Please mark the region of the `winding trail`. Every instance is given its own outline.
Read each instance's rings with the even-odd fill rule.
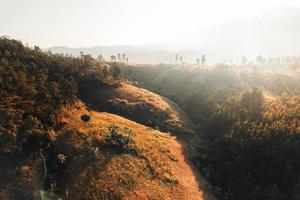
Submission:
[[[191,167],[198,183],[198,185],[199,189],[203,191],[205,200],[217,200],[215,196],[208,190],[208,184],[204,177],[201,174],[197,168],[196,164],[192,162],[191,161],[190,157],[191,158],[198,155],[197,148],[198,147],[205,145],[205,140],[201,135],[201,134],[195,131],[195,126],[193,122],[189,117],[176,103],[165,97],[160,96],[171,105],[173,110],[178,113],[179,113],[182,119],[184,125],[185,124],[186,125],[185,130],[185,134],[180,134],[176,136],[177,141],[182,145],[185,160]]]

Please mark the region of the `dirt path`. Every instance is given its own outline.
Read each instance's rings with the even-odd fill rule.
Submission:
[[[208,189],[208,184],[204,177],[202,176],[197,168],[193,162],[191,162],[190,158],[195,156],[199,154],[197,151],[197,147],[199,147],[205,145],[205,139],[201,137],[201,134],[197,133],[195,130],[195,126],[193,122],[185,112],[174,102],[165,97],[161,97],[170,104],[174,110],[175,111],[179,113],[182,118],[183,122],[186,126],[185,128],[186,132],[186,134],[181,134],[176,137],[178,142],[182,145],[184,157],[185,157],[186,161],[191,167],[198,183],[198,185],[199,189],[203,191],[205,200],[218,200],[214,196]]]

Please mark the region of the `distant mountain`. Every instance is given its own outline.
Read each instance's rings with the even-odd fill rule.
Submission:
[[[272,10],[267,13],[262,13],[258,15],[229,22],[220,26],[209,29],[204,29],[190,35],[180,36],[190,41],[190,45],[186,45],[183,51],[175,48],[170,48],[165,45],[121,46],[97,46],[89,48],[78,48],[56,47],[48,48],[55,53],[66,53],[75,55],[79,55],[80,51],[96,56],[102,54],[107,60],[112,55],[119,53],[125,53],[128,57],[130,61],[138,63],[174,63],[176,53],[183,57],[186,62],[195,62],[196,58],[204,54],[207,56],[207,60],[211,63],[228,61],[241,62],[237,60],[244,56],[254,60],[257,55],[261,55],[270,57],[285,56],[300,56],[300,9],[286,7],[279,10]],[[174,41],[166,41],[171,44]]]
[[[80,54],[81,51],[85,53],[91,54],[92,56],[96,57],[100,54],[104,56],[106,58],[105,59],[109,60],[111,55],[116,55],[119,53],[123,54],[124,52],[129,59],[129,61],[130,61],[138,63],[168,63],[173,61],[175,57],[175,53],[164,50],[153,49],[152,47],[144,46],[94,46],[96,47],[86,48],[77,48],[57,47],[53,47],[46,50],[50,50],[54,53],[64,53],[71,54],[76,56]]]

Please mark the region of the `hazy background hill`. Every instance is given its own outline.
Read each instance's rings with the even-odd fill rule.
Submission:
[[[251,17],[232,20],[222,25],[207,29],[204,28],[195,32],[184,35],[180,35],[170,40],[176,40],[164,44],[157,44],[133,46],[128,45],[112,46],[98,46],[82,48],[52,47],[48,49],[55,53],[66,53],[78,56],[81,51],[91,54],[96,57],[101,53],[107,60],[112,55],[119,53],[125,53],[131,62],[142,63],[174,63],[176,54],[183,57],[184,61],[189,62],[195,62],[196,58],[205,53],[208,63],[219,63],[228,62],[241,63],[241,56],[246,56],[249,61],[254,61],[257,55],[274,57],[281,56],[296,56],[300,55],[300,20],[299,22],[300,14],[299,9],[295,8],[286,7],[279,9],[273,9],[266,13],[260,13]],[[183,44],[175,45],[177,40]]]

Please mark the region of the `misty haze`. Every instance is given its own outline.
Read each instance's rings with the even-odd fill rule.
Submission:
[[[0,200],[182,200],[300,200],[300,3],[296,0],[228,0],[224,1],[218,0],[151,0],[59,0],[0,0]]]

